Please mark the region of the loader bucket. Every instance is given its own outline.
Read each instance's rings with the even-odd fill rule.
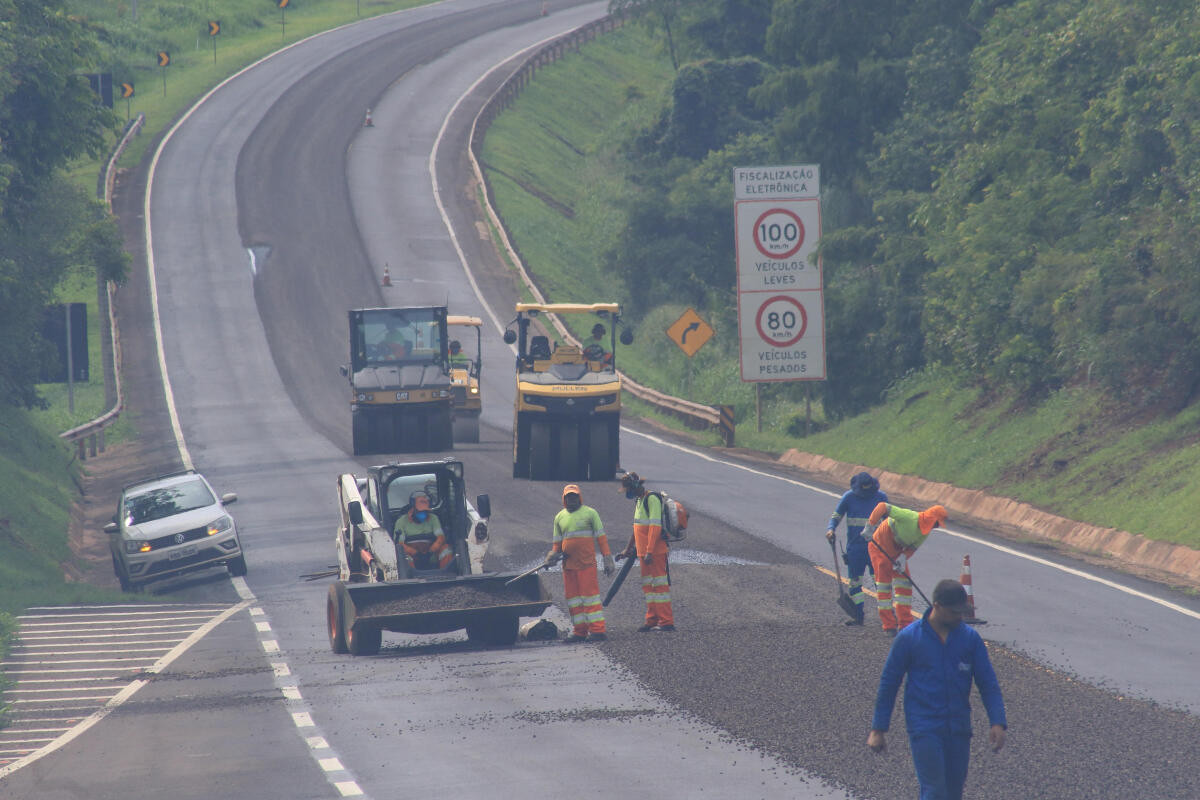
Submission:
[[[507,586],[506,582],[520,573],[505,573],[461,577],[401,580],[394,582],[344,585],[352,610],[347,608],[348,627],[366,626],[398,633],[420,634],[441,633],[460,629],[483,630],[499,625],[514,629],[518,617],[539,617],[552,602],[539,574],[529,575]]]

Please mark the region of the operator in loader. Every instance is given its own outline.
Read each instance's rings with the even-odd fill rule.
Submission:
[[[828,541],[834,542],[836,528],[844,517],[846,524],[846,546],[841,556],[847,567],[848,594],[855,605],[856,616],[844,624],[860,626],[864,624],[864,611],[865,595],[862,584],[863,576],[871,561],[867,542],[861,535],[871,512],[878,504],[887,502],[887,495],[881,491],[878,480],[866,472],[860,472],[851,478],[849,491],[844,493],[829,520],[825,535]]]
[[[468,369],[471,363],[469,358],[462,350],[460,341],[456,340],[452,340],[449,344],[449,361],[451,368]]]
[[[883,629],[888,635],[893,636],[913,622],[912,605],[912,583],[906,562],[933,530],[946,522],[948,512],[942,505],[934,505],[923,511],[919,512],[880,501],[872,511],[868,519],[868,526],[874,529],[869,536],[866,531],[877,590],[877,606]]]
[[[388,317],[385,322],[386,331],[381,344],[389,350],[392,358],[405,358],[411,353],[414,345],[414,340],[410,334],[406,334],[401,328],[401,322]]]
[[[558,512],[553,522],[553,542],[551,551],[546,555],[545,566],[551,566],[561,560],[565,595],[574,631],[562,641],[567,644],[606,640],[606,622],[599,588],[595,553],[598,547],[602,556],[605,576],[611,576],[616,570],[600,517],[592,507],[583,505],[580,488],[575,484],[567,484],[562,491],[563,509]]]
[[[429,495],[422,490],[411,494],[407,512],[399,517],[395,524],[393,537],[399,549],[403,551],[410,569],[443,569],[451,564],[454,554],[446,540],[438,518],[431,510]]]
[[[601,323],[596,323],[591,330],[591,336],[583,351],[583,354],[586,360],[597,362],[604,365],[610,364],[612,360],[612,355],[607,350],[604,345],[604,337],[606,333],[605,327]]]
[[[616,556],[617,561],[636,555],[640,560],[643,593],[646,605],[645,623],[636,630],[640,632],[658,631],[669,632],[675,631],[671,599],[668,557],[669,545],[662,533],[662,502],[658,495],[648,492],[641,477],[636,472],[629,472],[622,476],[621,482],[626,498],[634,500],[633,534],[624,550]]]

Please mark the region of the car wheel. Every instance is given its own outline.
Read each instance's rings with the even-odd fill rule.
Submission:
[[[240,555],[235,558],[227,562],[226,566],[230,575],[234,577],[238,577],[245,576],[248,571],[244,555]]]
[[[112,558],[113,568],[120,585],[122,591],[129,592],[135,591],[133,584],[128,579],[120,562],[115,554],[112,554]]]

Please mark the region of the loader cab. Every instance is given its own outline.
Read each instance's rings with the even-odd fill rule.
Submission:
[[[416,569],[417,574],[451,573],[466,574],[467,552],[466,537],[472,526],[466,506],[462,462],[446,461],[410,464],[393,464],[371,468],[368,480],[370,485],[367,494],[369,501],[379,504],[372,511],[391,534],[394,530],[397,522],[411,510],[411,498],[415,492],[424,492],[430,500],[430,513],[437,518],[446,541],[455,553],[455,561],[445,569]]]

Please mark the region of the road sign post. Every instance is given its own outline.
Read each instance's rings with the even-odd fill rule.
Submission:
[[[734,206],[738,288],[738,319],[742,381],[751,382],[825,379],[825,351],[822,266],[816,254],[821,234],[818,165],[800,165],[734,169],[735,202]]]

